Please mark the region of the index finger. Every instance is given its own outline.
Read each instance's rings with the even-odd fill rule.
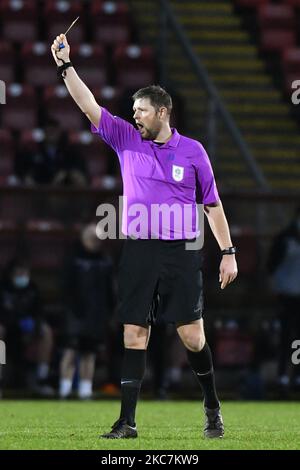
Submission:
[[[225,273],[224,272],[221,285],[221,289],[223,289],[228,285],[229,281],[229,274]]]
[[[65,34],[60,34],[60,35],[59,37],[61,42],[65,45],[67,45],[67,41],[66,36]]]

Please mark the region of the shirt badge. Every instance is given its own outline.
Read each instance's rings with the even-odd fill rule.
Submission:
[[[184,174],[184,167],[181,167],[176,165],[172,165],[172,176],[174,180],[178,182],[183,180]]]

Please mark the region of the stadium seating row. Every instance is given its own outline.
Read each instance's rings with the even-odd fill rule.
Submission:
[[[94,136],[88,131],[79,132],[73,131],[69,133],[69,139],[71,144],[75,144],[86,162],[88,173],[93,179],[93,185],[97,187],[97,179],[102,176],[107,174],[110,163],[112,157],[110,149],[98,138]],[[42,141],[44,137],[44,133],[43,129],[24,130],[21,134],[20,138],[17,142],[9,130],[0,129],[0,146],[1,150],[0,167],[0,179],[2,184],[9,180],[9,178],[14,172],[14,162],[16,150],[25,148],[33,151],[37,149],[38,143]]]
[[[69,130],[81,130],[88,126],[88,122],[82,113],[78,111],[76,105],[70,96],[66,88],[63,84],[44,88],[41,93],[37,93],[35,88],[29,85],[11,84],[6,88],[6,105],[2,109],[1,127],[13,130],[21,130],[39,127],[43,124],[44,117],[49,115],[57,119],[60,124],[62,129]],[[105,86],[105,87],[95,89],[91,88],[96,99],[103,106],[109,109],[112,114],[120,114],[119,110],[124,96],[129,92],[125,89]]]
[[[25,224],[21,225],[13,221],[0,221],[0,269],[13,256],[18,246],[26,246],[28,247],[33,267],[37,269],[60,269],[65,255],[71,242],[77,239],[81,225],[75,224],[68,226],[57,220],[41,219],[30,219]],[[239,268],[240,274],[246,274],[255,273],[257,268],[258,256],[258,252],[257,239],[252,229],[236,227],[239,233],[234,233],[234,242],[237,246],[240,253]],[[208,242],[207,252],[212,254],[207,259],[214,259],[215,245]]]
[[[284,86],[285,91],[290,94],[292,82],[300,78],[300,46],[297,47],[299,41],[298,32],[300,21],[300,0],[282,0],[281,2],[273,3],[269,0],[236,0],[236,4],[242,7],[253,9],[256,13],[257,24],[259,29],[260,44],[262,52],[276,54],[280,57]]]
[[[109,61],[103,45],[83,43],[79,45],[74,43],[72,47],[72,63],[80,70],[80,74],[90,87],[100,87],[108,83],[115,82],[118,86],[127,87],[134,87],[153,82],[155,75],[155,63],[152,48],[146,46],[142,47],[134,44],[119,44],[113,52]],[[45,42],[25,43],[21,46],[20,54],[14,52],[14,47],[8,42],[0,42],[1,79],[8,83],[18,81],[34,86],[44,86],[57,84],[57,78],[55,66],[50,50],[50,44]]]
[[[22,44],[25,41],[50,40],[62,31],[63,33],[78,15],[81,19],[74,26],[70,32],[70,37],[73,42],[80,42],[92,39],[96,42],[104,44],[117,44],[121,42],[129,42],[131,39],[131,21],[128,9],[128,4],[124,1],[109,1],[95,0],[86,2],[77,0],[70,1],[66,0],[48,0],[40,3],[34,0],[1,0],[0,7],[0,13],[2,20],[1,36],[10,41]]]

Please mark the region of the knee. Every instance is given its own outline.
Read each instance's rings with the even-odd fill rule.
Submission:
[[[190,331],[183,335],[182,339],[184,344],[186,348],[192,352],[200,352],[203,348],[205,344],[206,341],[205,336],[203,332],[195,331]]]
[[[205,344],[205,338],[204,340],[197,338],[189,338],[185,344],[186,348],[190,350],[192,352],[200,352],[203,348]]]
[[[124,330],[124,344],[125,348],[134,349],[146,349],[147,345],[147,340],[148,334],[147,329],[144,328],[136,325],[125,325]]]

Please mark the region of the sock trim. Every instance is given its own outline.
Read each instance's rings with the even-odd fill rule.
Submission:
[[[197,376],[203,376],[208,375],[214,372],[214,370],[212,367],[208,372],[204,373],[199,373],[194,371]]]

